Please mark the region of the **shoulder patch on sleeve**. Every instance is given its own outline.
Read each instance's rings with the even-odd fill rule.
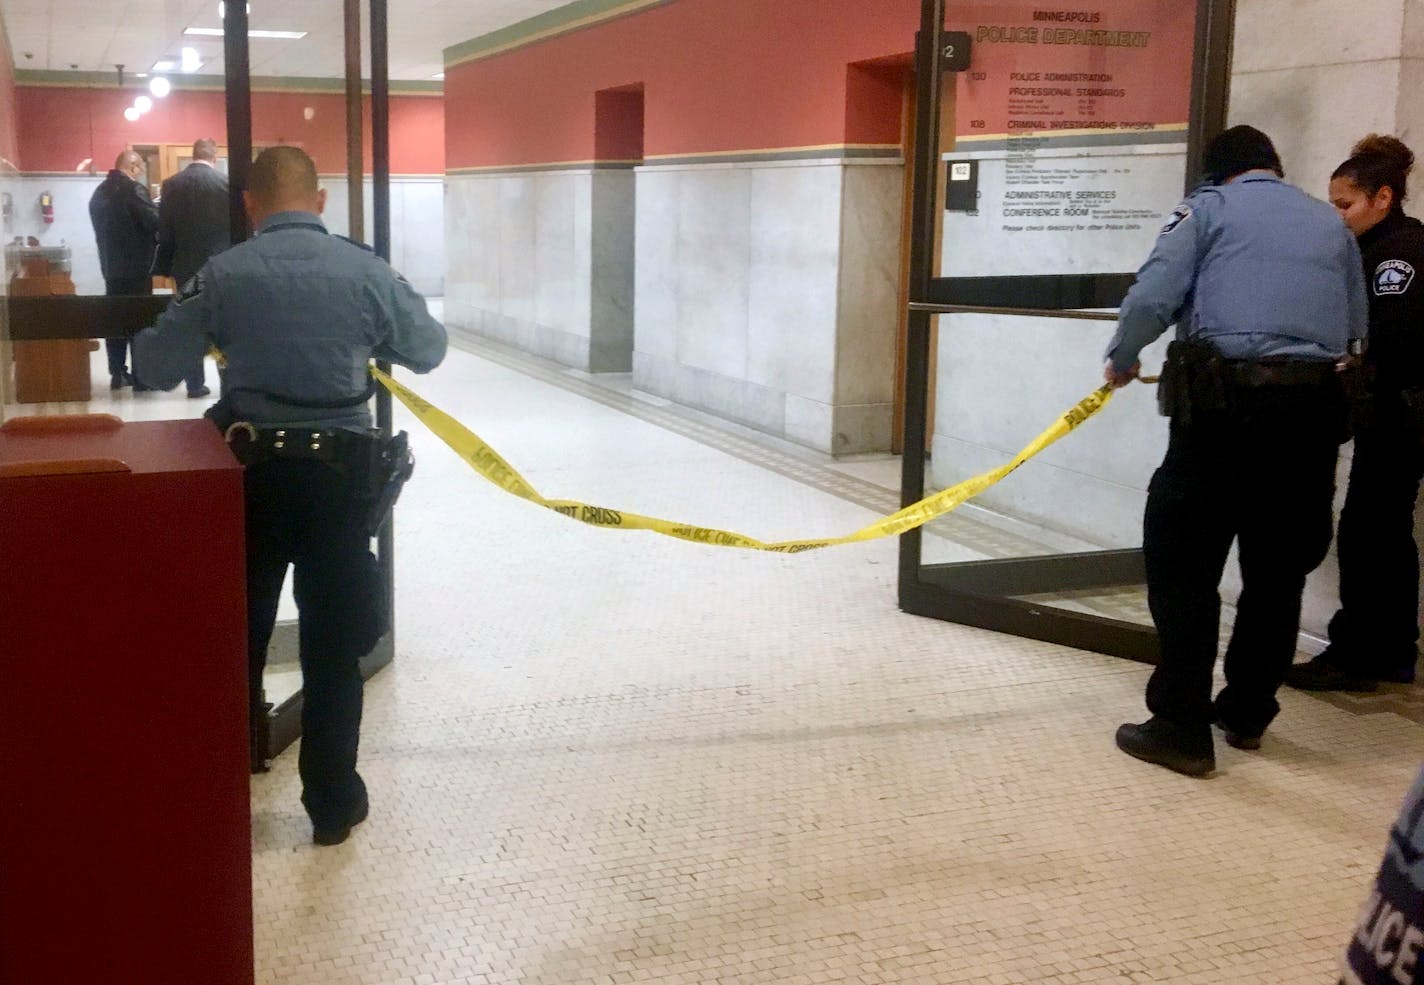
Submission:
[[[204,286],[204,277],[200,270],[182,286],[176,301],[180,305],[200,295]]]
[[[1167,219],[1161,230],[1161,235],[1165,235],[1171,232],[1193,215],[1193,209],[1190,205],[1183,203],[1176,208]]]
[[[1380,263],[1373,274],[1373,293],[1377,296],[1387,296],[1402,295],[1408,291],[1415,276],[1415,268],[1405,260],[1391,259]]]

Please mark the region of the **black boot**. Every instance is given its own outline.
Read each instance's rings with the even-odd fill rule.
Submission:
[[[1214,745],[1209,725],[1190,729],[1155,716],[1142,724],[1123,724],[1116,733],[1116,741],[1119,748],[1129,755],[1183,774],[1196,777],[1205,776],[1215,770]]]
[[[1284,683],[1293,688],[1306,691],[1325,692],[1334,691],[1354,693],[1371,693],[1378,689],[1378,680],[1340,668],[1332,663],[1327,651],[1305,663],[1293,665],[1285,676]]]

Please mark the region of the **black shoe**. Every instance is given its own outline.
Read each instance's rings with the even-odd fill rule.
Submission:
[[[1378,690],[1378,680],[1346,671],[1327,661],[1323,654],[1305,663],[1293,665],[1285,676],[1284,683],[1294,689],[1319,692],[1337,691],[1355,693],[1370,693]]]
[[[206,397],[210,395],[211,391],[207,386],[200,386],[200,388],[188,390],[187,396],[194,399]]]
[[[1233,748],[1246,751],[1256,751],[1261,748],[1262,740],[1261,734],[1252,734],[1234,730],[1225,724],[1219,717],[1215,724],[1222,731],[1224,740]]]
[[[112,374],[110,386],[111,391],[116,391],[133,385],[133,378],[127,371],[123,371],[117,374]]]
[[[1123,724],[1116,733],[1116,743],[1121,750],[1133,757],[1187,775],[1196,777],[1205,776],[1216,769],[1213,741],[1209,727],[1188,729],[1154,716],[1142,724]]]
[[[313,843],[322,846],[333,846],[341,844],[348,839],[353,828],[363,822],[368,817],[368,804],[363,804],[354,818],[347,825],[329,828],[313,826]]]
[[[135,379],[132,383],[133,392],[154,392],[155,388],[142,384]]]

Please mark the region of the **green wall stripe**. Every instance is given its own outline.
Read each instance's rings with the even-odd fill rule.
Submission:
[[[513,49],[551,37],[600,24],[613,19],[672,3],[677,0],[577,0],[571,3],[479,37],[448,47],[444,51],[445,64],[447,68]]]

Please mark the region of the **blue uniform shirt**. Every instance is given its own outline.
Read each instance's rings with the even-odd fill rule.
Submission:
[[[143,330],[134,340],[134,371],[143,383],[163,389],[175,387],[212,343],[224,354],[223,399],[237,419],[259,424],[364,430],[372,425],[365,401],[352,406],[320,408],[302,405],[358,401],[368,386],[368,363],[375,358],[427,373],[443,360],[447,347],[447,331],[428,312],[424,300],[407,281],[376,255],[327,231],[316,214],[284,211],[264,219],[255,238],[211,258],[152,327]]]
[[[1345,355],[1349,340],[1364,338],[1368,327],[1367,298],[1358,245],[1334,209],[1270,174],[1252,172],[1227,184],[1200,188],[1175,209],[1122,305],[1117,331],[1106,353],[1118,370],[1125,372],[1137,361],[1140,350],[1176,323],[1178,338],[1207,338],[1227,359],[1281,358],[1308,361],[1333,361]]]

